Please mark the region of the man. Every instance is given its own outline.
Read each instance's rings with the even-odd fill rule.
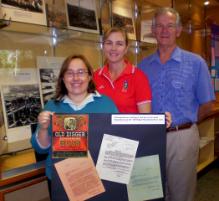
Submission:
[[[176,44],[176,38],[180,36],[182,29],[179,15],[173,8],[159,8],[156,12],[152,21],[152,32],[156,39],[158,44],[158,50],[153,54],[143,60],[139,65],[149,79],[152,91],[152,109],[153,113],[160,113],[168,111],[172,114],[172,122],[171,126],[167,131],[166,170],[166,201],[193,201],[196,184],[196,167],[198,158],[199,142],[199,135],[196,123],[199,115],[201,116],[211,110],[213,100],[215,99],[207,66],[204,60],[199,56],[190,52],[180,49]]]

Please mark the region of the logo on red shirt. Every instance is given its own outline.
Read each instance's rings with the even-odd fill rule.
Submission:
[[[122,93],[123,92],[127,92],[128,88],[128,81],[126,79],[123,83]]]

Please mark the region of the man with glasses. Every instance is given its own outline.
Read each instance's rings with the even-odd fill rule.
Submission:
[[[143,60],[139,65],[140,69],[148,76],[152,91],[152,113],[162,113],[166,111],[170,112],[172,116],[172,122],[171,127],[167,129],[166,169],[166,201],[193,201],[195,192],[196,182],[196,167],[198,158],[199,144],[199,133],[196,123],[201,116],[209,112],[212,107],[212,103],[215,98],[207,65],[205,61],[199,56],[193,53],[184,50],[178,47],[176,43],[176,38],[180,36],[182,29],[179,13],[171,8],[161,8],[156,11],[152,21],[152,32],[157,41],[158,47],[156,52]]]

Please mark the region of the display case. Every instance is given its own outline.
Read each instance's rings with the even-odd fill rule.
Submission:
[[[1,173],[12,168],[20,167],[37,162],[29,140],[31,136],[31,129],[30,124],[35,122],[37,114],[28,123],[24,123],[25,121],[21,121],[25,111],[32,109],[32,107],[25,108],[23,103],[26,99],[26,105],[40,105],[40,107],[34,108],[34,112],[38,110],[43,106],[44,102],[42,95],[42,90],[40,84],[40,68],[53,68],[60,66],[60,61],[69,55],[74,54],[84,54],[95,70],[104,64],[105,59],[102,50],[102,34],[104,27],[100,27],[100,33],[91,33],[67,28],[65,24],[58,27],[53,20],[54,16],[50,16],[50,21],[47,26],[43,25],[3,20],[0,23],[0,84],[1,88],[0,119],[0,165]],[[160,1],[144,0],[139,1],[125,0],[117,4],[119,6],[130,5],[121,10],[116,9],[114,17],[117,22],[121,19],[129,20],[134,17],[134,22],[131,20],[135,27],[135,40],[129,40],[129,50],[126,57],[135,65],[145,57],[153,52],[156,48],[156,43],[141,39],[141,32],[142,28],[141,21],[146,21],[146,33],[150,27],[147,22],[151,19],[154,9],[160,6],[171,6],[171,0]],[[206,139],[207,143],[200,145],[200,155],[198,171],[214,160],[214,133],[215,119],[200,123],[200,135]],[[96,0],[99,7],[97,14],[99,22],[105,23],[105,28],[110,27],[113,23],[112,13],[113,5],[111,0]],[[187,47],[190,43],[188,39],[191,35],[184,32],[185,37],[182,38],[181,42],[185,49],[191,50],[191,47]],[[117,13],[121,11],[130,11],[133,16],[129,15],[121,17]],[[44,73],[44,80],[51,80],[54,76],[49,73]],[[58,16],[57,11],[60,7],[52,5]],[[28,97],[24,94],[31,91],[32,96]],[[149,37],[146,39],[151,39],[151,33],[147,33]],[[50,87],[54,88],[53,84],[49,81]],[[44,2],[56,2],[48,0]],[[39,94],[37,91],[37,85],[39,89]],[[37,98],[40,102],[35,102]],[[33,102],[32,95],[35,98]],[[36,93],[32,93],[35,89]],[[129,2],[132,2],[131,7]],[[137,16],[134,14],[141,14]]]

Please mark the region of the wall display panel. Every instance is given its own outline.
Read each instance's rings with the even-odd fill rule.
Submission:
[[[47,24],[46,17],[45,4],[44,0],[31,0],[27,1],[11,0],[2,0],[2,6],[1,4],[2,14],[5,15],[5,19],[10,19],[13,21],[29,23],[36,24],[45,25]]]
[[[129,39],[136,40],[136,34],[134,22],[134,18],[132,8],[132,4],[130,0],[130,2],[122,3],[121,1],[115,0],[117,1],[113,1],[112,6],[112,14],[113,26],[115,26],[125,28],[126,32],[127,31]]]
[[[48,26],[52,27],[61,28],[66,28],[67,26],[66,10],[65,7],[65,0],[45,0],[47,12],[47,16]]]
[[[163,114],[147,114],[141,115],[135,114],[131,115],[123,114],[89,114],[89,151],[105,189],[106,191],[94,197],[87,197],[86,200],[93,201],[141,201],[145,200],[164,201],[163,189],[165,181],[165,161],[166,137],[165,118]],[[64,186],[69,186],[68,192],[72,192],[78,196],[88,195],[88,192],[96,192],[91,190],[91,185],[88,185],[93,177],[90,168],[85,167],[81,168],[78,172],[76,167],[63,169],[61,177],[68,180]],[[51,168],[52,174],[52,201],[58,201],[77,200],[71,197],[68,198],[62,183],[55,167],[52,164]],[[64,162],[63,158],[52,159],[53,163],[58,164],[57,162],[63,162],[70,167],[70,165]],[[138,171],[133,171],[131,167],[133,164],[132,157],[139,161],[134,165],[134,169],[138,168]],[[71,166],[78,166],[78,162],[72,158]],[[77,177],[80,177],[77,182],[72,185],[72,179]],[[130,195],[135,197],[135,199],[131,199]],[[151,162],[147,159],[153,158]],[[136,144],[138,145],[136,154]],[[85,199],[76,199],[80,201]],[[147,163],[148,167],[143,164]],[[127,187],[127,183],[131,184]],[[131,169],[131,175],[129,174]]]
[[[157,44],[157,42],[155,38],[153,37],[151,29],[152,21],[153,20],[142,20],[141,23],[141,41],[144,42],[150,43]]]
[[[68,28],[76,30],[94,33],[99,33],[99,27],[97,13],[96,5],[96,1],[94,0],[66,0],[67,19],[68,27]]]
[[[41,110],[41,104],[38,84],[35,84],[31,85],[3,85],[2,88],[2,93],[4,109],[7,137],[8,135],[8,141],[11,142],[19,140],[23,140],[30,137],[30,124],[38,122],[37,121],[37,117],[39,113]],[[16,135],[20,135],[19,137]]]
[[[1,69],[0,81],[2,92],[2,99],[6,134],[8,138],[8,143],[14,142],[22,140],[29,139],[31,134],[30,124],[37,122],[37,116],[41,109],[41,102],[40,98],[39,85],[37,82],[36,70],[29,68],[27,69],[16,69],[18,70]]]
[[[39,78],[40,87],[40,91],[41,99],[43,100],[43,104],[44,106],[47,102],[49,100],[53,98],[55,94],[56,86],[57,81],[60,69],[63,62],[65,58],[63,57],[43,57],[39,56],[38,58],[37,56],[37,63]]]

